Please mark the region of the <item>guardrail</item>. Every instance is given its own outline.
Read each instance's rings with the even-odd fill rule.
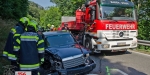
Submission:
[[[139,45],[150,46],[150,41],[144,40],[138,40],[138,43]]]

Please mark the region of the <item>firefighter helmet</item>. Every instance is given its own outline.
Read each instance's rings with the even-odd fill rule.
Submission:
[[[29,19],[27,17],[23,17],[20,19],[20,23],[21,22],[26,25],[29,23]]]
[[[37,22],[33,20],[29,22],[28,26],[34,27],[37,32],[38,27],[37,29]]]

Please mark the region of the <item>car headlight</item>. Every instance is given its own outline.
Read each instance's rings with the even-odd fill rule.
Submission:
[[[110,45],[108,44],[102,44],[102,46],[101,44],[102,48],[109,48]]]
[[[84,57],[89,57],[90,56],[88,52],[87,54],[84,54]]]
[[[62,63],[59,61],[55,61],[55,66],[57,70],[64,68],[62,67]]]
[[[88,65],[92,63],[91,59],[92,58],[88,57],[86,58],[85,59],[85,64]]]
[[[54,59],[55,58],[59,60],[61,60],[60,56],[56,55],[54,55]]]

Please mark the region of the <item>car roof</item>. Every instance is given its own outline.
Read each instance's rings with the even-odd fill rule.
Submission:
[[[69,32],[59,31],[52,31],[48,32],[44,32],[42,33],[46,36],[51,35],[60,35],[67,34],[71,34]]]

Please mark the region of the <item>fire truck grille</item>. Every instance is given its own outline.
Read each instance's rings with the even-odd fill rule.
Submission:
[[[116,30],[118,31],[114,30],[113,33],[113,38],[114,38],[127,37],[129,36],[129,31],[127,30],[122,30],[124,31]]]
[[[106,34],[107,38],[128,38],[129,36],[129,30],[121,30],[123,31],[119,30],[115,30],[111,31],[103,32]]]
[[[70,57],[69,60],[64,60],[63,63],[64,68],[71,68],[82,65],[83,63],[84,65],[84,59],[81,55],[80,57],[74,57],[76,58]],[[71,59],[70,60],[70,58],[71,58]]]

